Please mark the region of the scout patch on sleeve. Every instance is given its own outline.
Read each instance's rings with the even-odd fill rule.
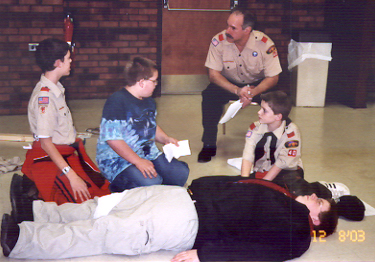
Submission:
[[[299,146],[299,141],[297,140],[291,140],[293,141],[288,141],[285,143],[285,147],[288,148],[295,148]]]
[[[250,130],[248,130],[246,134],[246,138],[250,138],[252,134],[252,131]]]
[[[46,112],[46,106],[40,106],[39,109],[40,113],[43,114]]]
[[[288,156],[295,157],[296,157],[297,153],[297,150],[291,149],[288,151]]]
[[[294,137],[295,135],[294,131],[292,132],[288,134],[287,133],[288,138]]]
[[[268,54],[273,54],[273,58],[274,57],[278,56],[277,50],[275,45],[273,45],[265,52]]]
[[[40,105],[45,104],[43,105],[48,105],[49,103],[49,97],[38,97],[38,104]]]
[[[51,90],[47,87],[43,87],[42,86],[41,91],[45,91],[48,92]]]
[[[223,41],[224,40],[224,36],[225,35],[221,34],[219,36],[219,41]]]
[[[264,36],[262,36],[264,37],[260,40],[265,43],[268,41],[268,38]]]
[[[212,41],[212,44],[216,47],[219,43],[219,42],[215,37]]]

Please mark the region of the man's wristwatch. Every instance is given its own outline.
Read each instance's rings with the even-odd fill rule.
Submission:
[[[67,175],[71,169],[71,167],[70,166],[66,166],[68,167],[64,167],[62,170],[62,173],[65,175]]]

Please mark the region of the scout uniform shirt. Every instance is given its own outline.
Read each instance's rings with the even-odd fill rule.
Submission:
[[[69,109],[65,101],[64,88],[59,81],[57,85],[42,75],[40,80],[35,87],[28,104],[28,117],[31,131],[34,135],[35,139],[51,137],[54,144],[66,144],[68,145],[74,143],[76,138],[76,131],[73,125],[72,117]]]
[[[243,51],[240,53],[237,47],[234,43],[229,43],[226,39],[225,30],[214,36],[211,43],[206,61],[205,66],[209,68],[220,72],[230,82],[238,84],[250,84],[263,79],[266,77],[272,77],[280,74],[282,70],[280,64],[276,48],[272,40],[262,32],[253,30]]]
[[[282,169],[289,170],[295,170],[299,167],[303,168],[301,157],[301,139],[298,127],[288,119],[287,121],[284,120],[279,128],[272,132],[269,132],[267,124],[262,124],[258,122],[252,123],[246,135],[246,142],[242,157],[254,164],[254,172],[262,172],[269,171],[273,164]]]

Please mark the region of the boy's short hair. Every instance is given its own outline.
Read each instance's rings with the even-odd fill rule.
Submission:
[[[331,206],[329,211],[321,212],[319,213],[320,225],[314,227],[315,232],[317,237],[322,236],[322,237],[326,237],[334,233],[336,229],[338,222],[337,204],[336,203],[333,199],[327,199]]]
[[[48,38],[40,42],[36,49],[35,56],[37,65],[41,68],[43,72],[55,70],[55,67],[54,65],[56,60],[60,60],[64,63],[64,58],[66,54],[70,51],[70,45],[67,43],[61,40],[52,38]]]
[[[272,109],[274,114],[282,114],[282,120],[286,120],[287,119],[292,108],[291,100],[290,99],[286,93],[282,91],[273,91],[271,92],[265,93],[260,96],[263,101],[267,102],[270,108]]]
[[[149,59],[142,57],[135,57],[132,62],[128,63],[125,69],[125,82],[126,86],[132,86],[142,79],[146,80],[152,77],[155,71],[157,71],[157,67],[156,63]]]

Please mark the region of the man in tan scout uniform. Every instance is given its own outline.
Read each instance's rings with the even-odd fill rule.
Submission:
[[[255,17],[247,11],[239,9],[234,9],[229,17],[227,21],[227,29],[214,36],[210,45],[208,54],[205,65],[208,69],[210,83],[206,89],[202,92],[202,119],[204,131],[202,136],[203,148],[198,157],[198,162],[209,162],[216,153],[217,127],[220,117],[223,111],[223,106],[230,100],[236,100],[241,99],[242,107],[246,107],[252,101],[259,102],[258,95],[276,85],[280,74],[282,70],[280,64],[276,48],[272,40],[262,32],[253,30],[255,23]]]

